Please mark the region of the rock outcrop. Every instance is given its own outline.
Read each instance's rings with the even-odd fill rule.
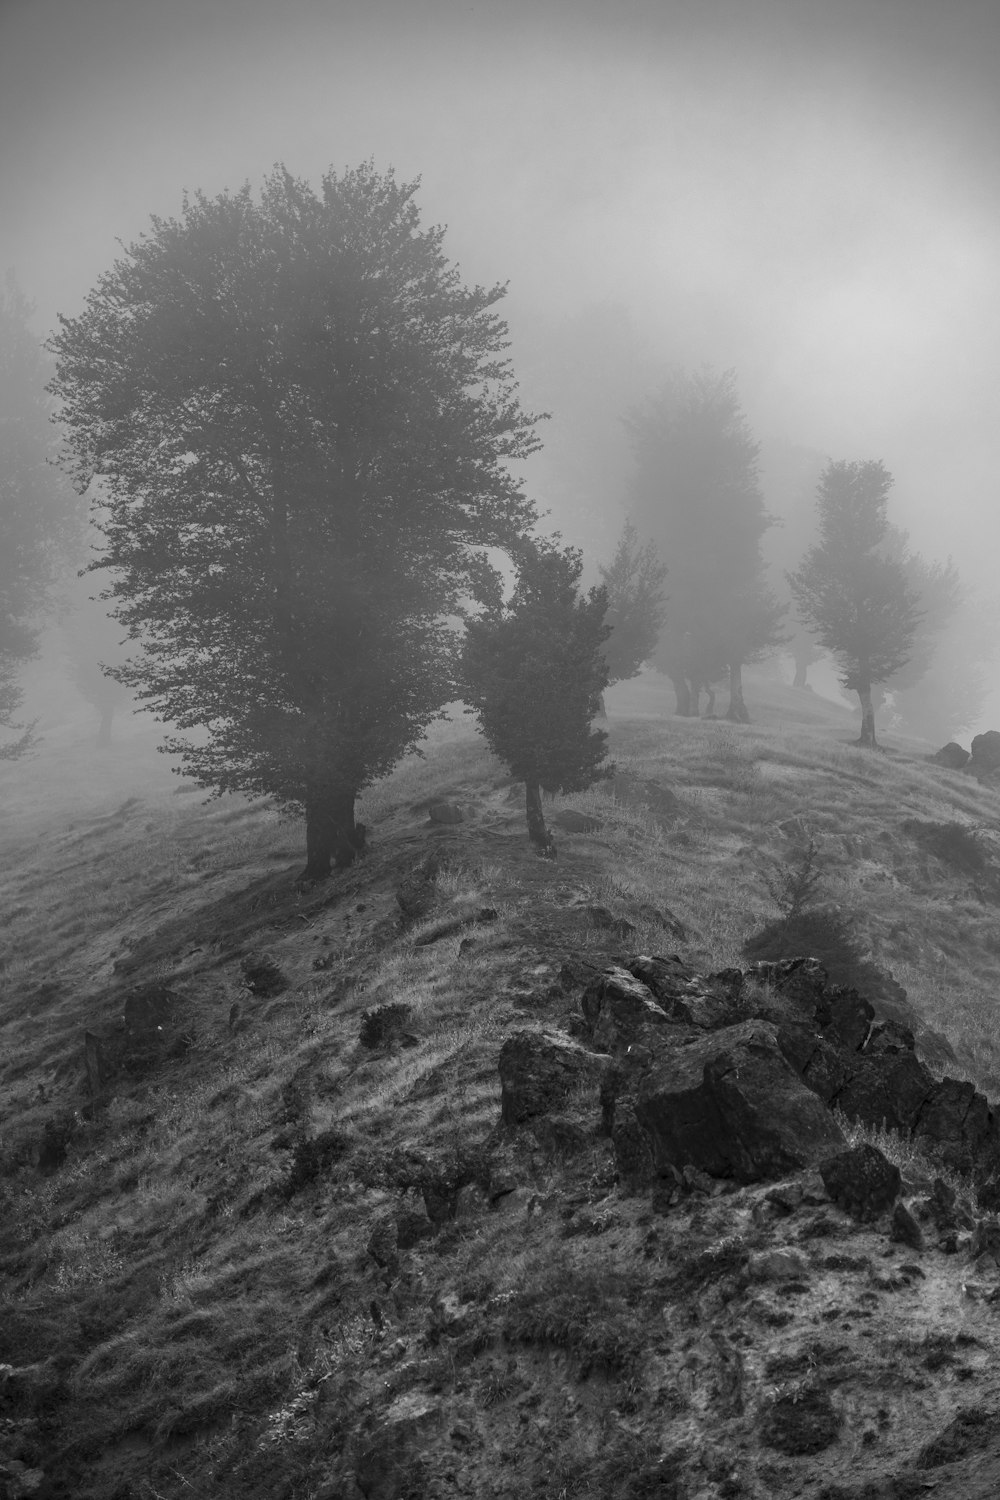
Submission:
[[[612,1140],[620,1179],[632,1188],[662,1180],[683,1184],[685,1169],[743,1183],[776,1178],[795,1170],[835,1160],[833,1196],[845,1199],[861,1217],[890,1210],[900,1191],[894,1167],[883,1184],[869,1157],[849,1153],[834,1110],[851,1121],[912,1136],[949,1168],[994,1181],[1000,1172],[1000,1117],[971,1082],[934,1076],[916,1054],[913,1031],[895,1019],[877,1019],[873,1004],[854,990],[832,985],[820,963],[808,958],[787,959],[704,976],[676,957],[639,954],[610,965],[583,984],[573,1038],[560,1031],[519,1032],[505,1043],[500,1060],[503,1126],[533,1124],[564,1109],[569,1095],[585,1093],[601,1066],[599,1097],[604,1131]]]

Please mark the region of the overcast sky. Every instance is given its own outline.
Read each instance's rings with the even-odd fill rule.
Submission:
[[[600,303],[619,303],[664,364],[733,366],[756,435],[846,458],[880,457],[895,475],[894,516],[928,555],[953,553],[965,575],[993,586],[1000,505],[1000,3],[982,0],[488,0],[0,0],[0,268],[10,266],[37,305],[40,330],[79,310],[88,288],[153,214],[176,214],[184,187],[214,193],[258,180],[277,160],[306,178],[371,157],[408,179],[420,174],[424,220],[449,225],[446,248],[470,282],[511,281],[507,310],[515,336]]]

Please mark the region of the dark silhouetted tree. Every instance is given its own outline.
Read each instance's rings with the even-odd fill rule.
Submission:
[[[81,695],[99,714],[96,746],[103,749],[111,744],[114,719],[117,710],[133,702],[129,690],[113,674],[113,669],[123,666],[128,656],[122,640],[123,627],[107,615],[105,603],[90,596],[93,575],[85,575],[81,585],[71,591],[68,609],[61,621],[61,642],[69,677]]]
[[[608,635],[606,591],[601,586],[582,596],[578,587],[583,565],[579,551],[538,542],[522,551],[515,590],[508,604],[498,602],[467,623],[463,659],[463,695],[492,751],[525,786],[528,835],[538,850],[551,855],[555,849],[544,819],[540,794],[582,790],[611,771],[603,766],[608,736],[591,726],[608,676],[603,650]]]
[[[879,461],[854,462],[831,461],[823,472],[817,491],[819,543],[808,550],[798,569],[787,577],[800,615],[812,625],[819,641],[839,662],[843,686],[858,694],[862,717],[860,745],[876,747],[873,686],[885,682],[909,660],[920,619],[920,601],[899,559],[887,555],[887,497],[893,478]]]
[[[611,632],[604,648],[609,685],[634,677],[652,657],[656,649],[665,618],[664,585],[668,570],[659,560],[654,544],[650,541],[640,546],[637,530],[631,522],[626,522],[610,564],[598,568],[608,601],[606,622]]]
[[[31,727],[14,721],[23,696],[19,683],[20,668],[36,653],[41,615],[52,601],[52,591],[78,535],[79,502],[62,474],[50,462],[55,437],[45,385],[50,374],[39,342],[29,327],[32,309],[10,275],[0,296],[0,727],[21,732],[0,746],[0,759],[12,759],[24,753],[32,743]]]
[[[394,765],[453,696],[457,637],[446,621],[492,573],[484,548],[510,546],[534,520],[512,467],[537,447],[532,419],[520,409],[506,351],[506,325],[493,310],[505,288],[466,288],[442,252],[443,229],[421,229],[413,184],[368,165],[323,177],[319,192],[277,167],[256,199],[250,190],[185,199],[180,220],[159,219],[96,284],[80,317],[63,320],[51,344],[59,360],[53,391],[61,398],[80,487],[100,475],[95,504],[114,612],[140,650],[114,674],[162,719],[201,738],[168,737],[186,773],[215,794],[238,789],[305,810],[308,879],[351,862],[363,839],[354,818],[359,791]]]
[[[636,467],[631,488],[631,512],[644,535],[651,536],[661,556],[668,558],[671,580],[665,626],[655,662],[674,682],[679,714],[698,713],[701,688],[728,671],[730,695],[727,717],[744,722],[748,717],[742,686],[742,667],[778,645],[783,609],[765,583],[761,538],[772,522],[766,513],[758,479],[758,446],[751,435],[739,403],[734,371],[719,375],[708,372],[676,377],[628,420]]]

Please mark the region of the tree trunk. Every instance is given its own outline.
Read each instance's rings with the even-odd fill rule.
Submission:
[[[808,667],[810,663],[805,653],[795,655],[795,669],[792,686],[799,689],[804,689],[808,687],[807,676]]]
[[[667,674],[674,688],[676,700],[675,713],[680,716],[691,716],[691,691],[685,677],[678,672],[670,671]]]
[[[549,857],[555,857],[555,846],[552,837],[546,827],[542,807],[540,787],[538,782],[528,780],[526,784],[526,813],[529,839],[539,852]]]
[[[710,683],[705,686],[708,699],[705,712],[705,717],[714,718],[715,714],[716,695],[714,688]]]
[[[96,742],[99,749],[110,746],[112,737],[112,727],[114,715],[114,704],[103,706],[100,710],[100,723]]]
[[[862,714],[861,731],[858,744],[865,748],[877,748],[875,729],[875,715],[870,682],[864,681],[857,689]]]
[[[597,720],[607,720],[607,713],[604,692],[600,692],[598,702],[598,708],[596,716]]]
[[[332,865],[339,869],[348,867],[364,849],[366,831],[363,824],[356,824],[354,816],[355,792],[337,792],[324,789],[306,789],[306,827],[307,863],[300,880],[321,880],[329,877]]]
[[[726,715],[727,720],[743,723],[750,723],[750,717],[744,701],[742,681],[742,666],[740,662],[729,666],[729,686],[730,700]]]

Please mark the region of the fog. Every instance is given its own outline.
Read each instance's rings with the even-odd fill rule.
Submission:
[[[506,310],[526,405],[552,410],[547,452],[526,473],[527,485],[568,539],[606,549],[621,524],[625,454],[619,416],[665,365],[735,367],[748,420],[767,451],[790,446],[839,458],[881,458],[896,477],[891,515],[928,557],[952,555],[966,580],[994,594],[1000,430],[996,417],[1000,339],[1000,193],[993,159],[1000,121],[996,74],[1000,13],[993,0],[783,0],[691,0],[432,3],[428,0],[283,0],[0,0],[0,268],[12,267],[36,306],[39,332],[80,309],[88,288],[153,215],[176,214],[184,188],[210,194],[259,180],[276,160],[306,178],[369,158],[421,183],[423,220],[449,224],[446,248],[469,282],[510,281]],[[1000,697],[983,719],[1000,720]]]

